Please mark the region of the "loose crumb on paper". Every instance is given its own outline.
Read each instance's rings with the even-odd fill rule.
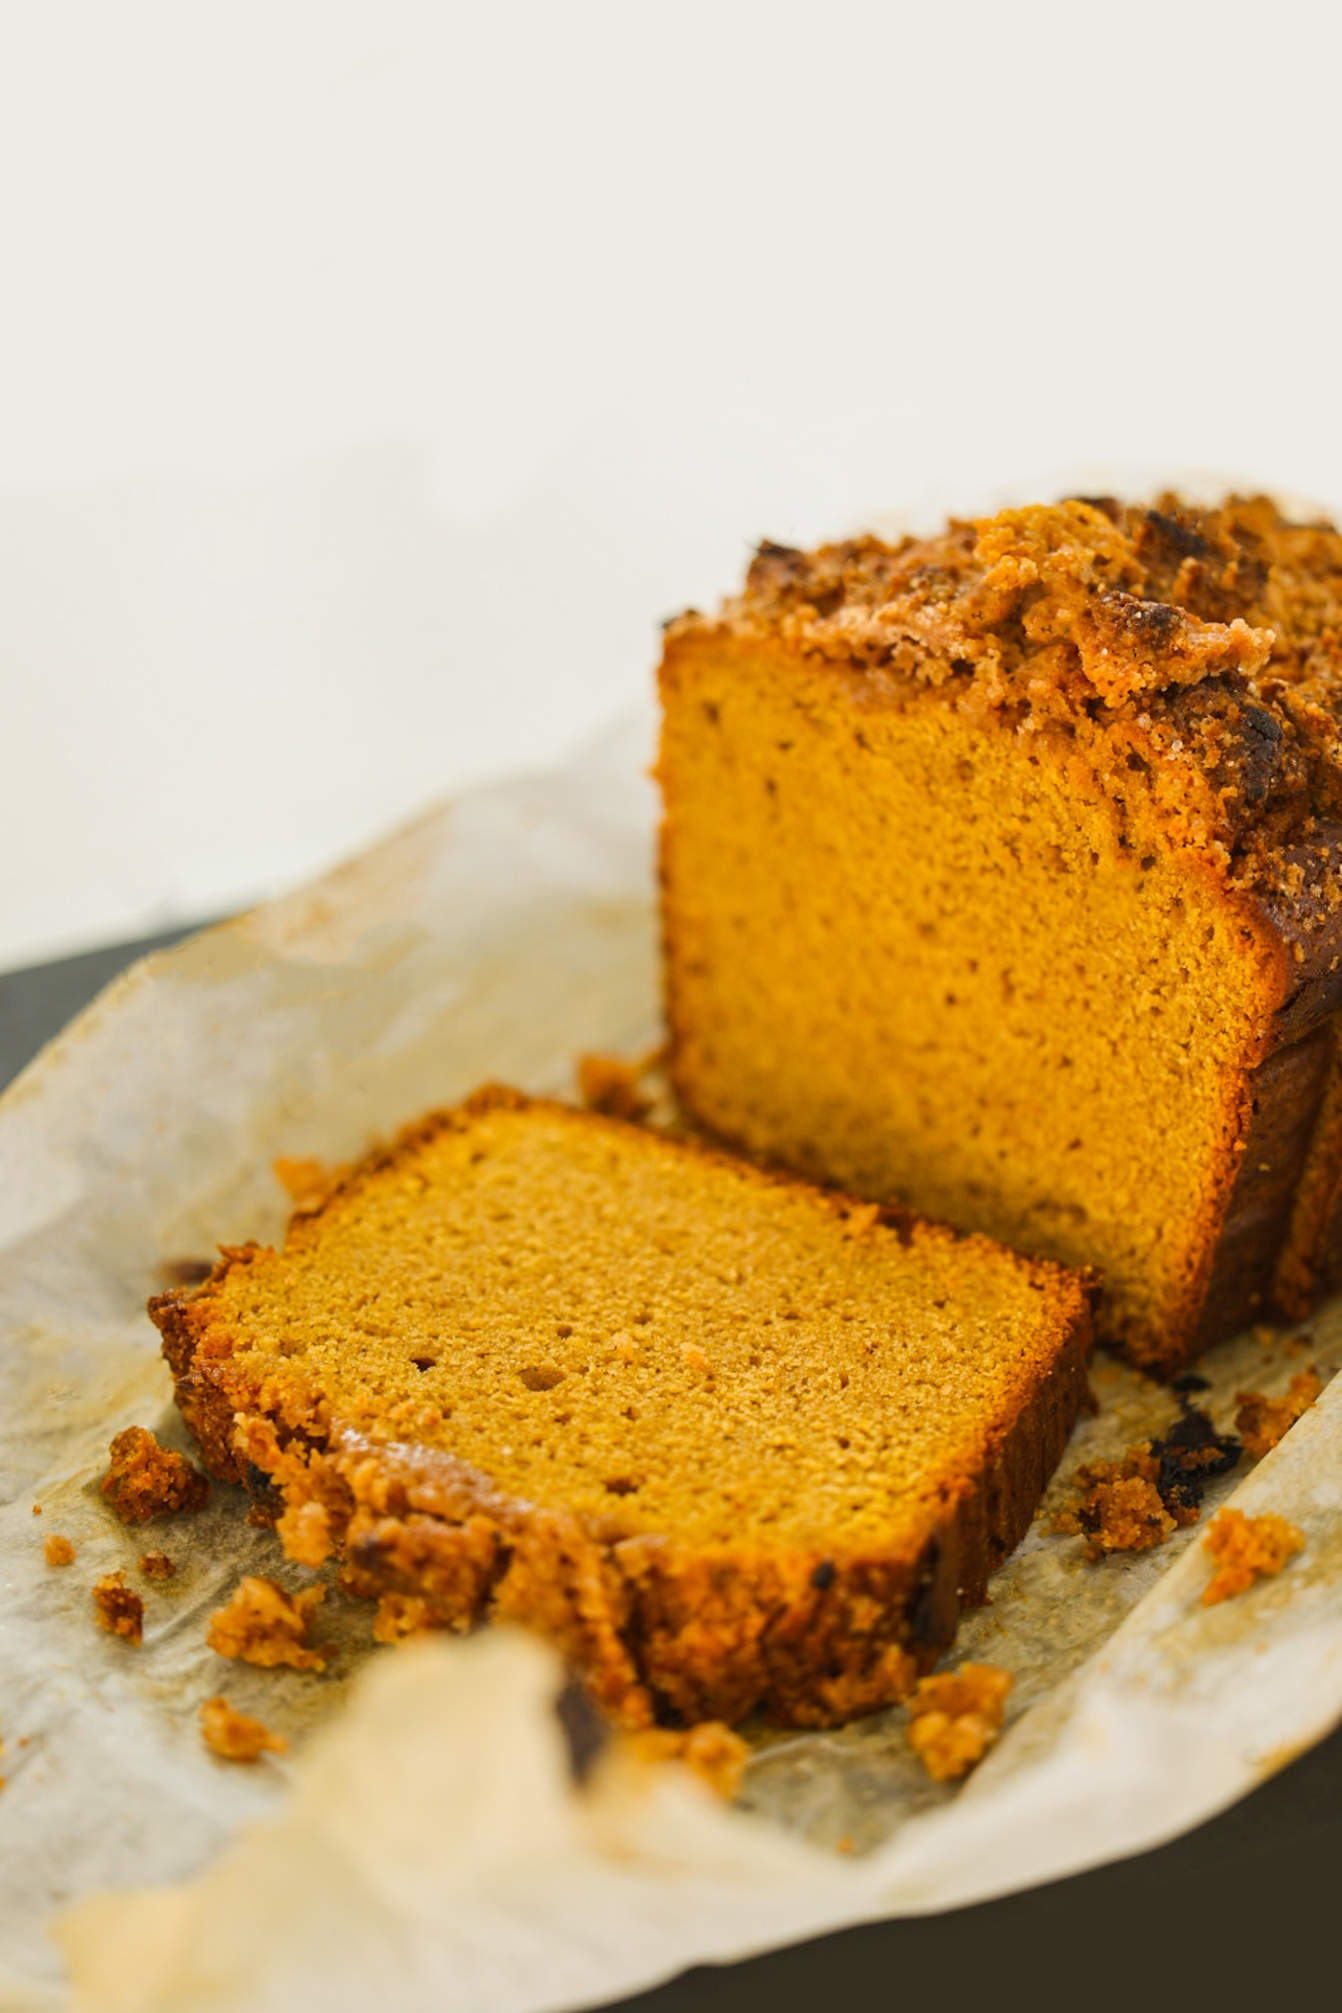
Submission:
[[[1075,1502],[1053,1518],[1051,1527],[1056,1533],[1085,1535],[1092,1562],[1117,1551],[1144,1551],[1162,1544],[1176,1529],[1197,1523],[1207,1483],[1232,1470],[1241,1457],[1242,1443],[1236,1435],[1218,1433],[1207,1413],[1189,1402],[1187,1387],[1200,1388],[1204,1380],[1190,1377],[1180,1393],[1180,1416],[1165,1434],[1134,1443],[1118,1461],[1099,1461],[1078,1467],[1074,1479],[1078,1492]]]
[[[307,1644],[313,1613],[325,1598],[326,1587],[317,1585],[293,1597],[275,1580],[250,1576],[243,1579],[227,1604],[212,1615],[207,1641],[218,1654],[264,1668],[286,1665],[299,1670],[325,1671],[330,1650],[313,1648]]]
[[[63,1567],[73,1563],[76,1557],[76,1548],[65,1535],[52,1533],[44,1540],[44,1554],[47,1564],[52,1567]]]
[[[907,1740],[931,1777],[940,1782],[958,1779],[974,1767],[999,1736],[1007,1698],[1013,1682],[1011,1674],[994,1666],[966,1662],[954,1673],[943,1673],[921,1679],[909,1703],[910,1723]]]
[[[111,1466],[101,1482],[101,1491],[124,1523],[143,1522],[160,1515],[199,1510],[209,1495],[209,1481],[183,1455],[160,1445],[152,1432],[134,1425],[115,1436],[110,1446]]]
[[[208,1700],[200,1708],[201,1733],[205,1743],[216,1756],[232,1762],[255,1763],[263,1752],[287,1752],[287,1740],[267,1727],[260,1719],[235,1711],[221,1694]]]
[[[678,1761],[686,1766],[723,1800],[730,1801],[738,1795],[743,1771],[750,1752],[746,1743],[720,1721],[706,1721],[685,1730],[654,1728],[632,1735],[632,1744],[641,1758],[653,1762]]]
[[[1253,1518],[1238,1510],[1227,1508],[1219,1512],[1208,1528],[1202,1544],[1217,1563],[1217,1569],[1202,1595],[1202,1604],[1213,1605],[1244,1592],[1260,1578],[1274,1576],[1307,1544],[1304,1535],[1296,1525],[1272,1512]]]
[[[147,1578],[158,1581],[165,1581],[175,1576],[176,1566],[171,1557],[162,1551],[151,1551],[142,1555],[139,1561],[139,1570]]]
[[[144,1605],[142,1598],[127,1587],[124,1572],[118,1571],[99,1578],[92,1590],[98,1625],[105,1630],[123,1639],[132,1646],[138,1647],[142,1641]]]
[[[1090,1558],[1097,1559],[1115,1551],[1142,1551],[1162,1544],[1176,1528],[1176,1519],[1165,1507],[1152,1476],[1141,1469],[1150,1458],[1148,1448],[1138,1446],[1119,1462],[1097,1462],[1078,1469],[1079,1498],[1074,1505],[1053,1517],[1052,1528],[1056,1534],[1084,1534]]]
[[[1246,1450],[1253,1459],[1261,1459],[1279,1443],[1289,1429],[1315,1403],[1324,1386],[1316,1370],[1312,1367],[1293,1376],[1286,1394],[1274,1400],[1256,1391],[1237,1391],[1235,1395],[1238,1406],[1235,1423]]]

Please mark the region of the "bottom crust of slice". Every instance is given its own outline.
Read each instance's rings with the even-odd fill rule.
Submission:
[[[989,1575],[1023,1537],[1086,1397],[1091,1324],[1085,1300],[1050,1377],[1010,1425],[974,1487],[952,1495],[919,1552],[909,1557],[871,1546],[833,1553],[746,1544],[699,1547],[658,1536],[604,1537],[569,1514],[506,1497],[484,1475],[446,1453],[321,1425],[317,1409],[301,1422],[269,1415],[236,1380],[227,1359],[200,1360],[184,1310],[187,1294],[167,1294],[150,1304],[175,1381],[178,1404],[215,1478],[244,1484],[254,1500],[253,1518],[274,1525],[289,1557],[314,1568],[336,1553],[347,1589],[380,1602],[375,1634],[384,1641],[432,1627],[465,1630],[487,1621],[513,1621],[555,1642],[610,1718],[633,1730],[661,1721],[740,1720],[754,1711],[783,1726],[826,1727],[900,1701],[954,1638],[962,1605],[983,1601]]]

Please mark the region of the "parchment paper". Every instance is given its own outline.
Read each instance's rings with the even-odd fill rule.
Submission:
[[[8,1784],[0,1794],[0,2000],[34,2008],[68,2003],[52,1916],[78,1902],[60,1934],[82,2008],[442,2007],[524,2012],[601,2001],[703,1959],[733,1956],[866,1917],[944,1909],[1153,1845],[1210,1815],[1325,1733],[1342,1713],[1342,1415],[1333,1386],[1272,1455],[1221,1482],[1208,1498],[1279,1511],[1304,1527],[1309,1547],[1279,1578],[1215,1609],[1199,1604],[1210,1567],[1192,1528],[1155,1553],[1087,1564],[1082,1541],[1035,1528],[964,1626],[955,1653],[1004,1664],[1017,1678],[1006,1737],[964,1787],[935,1788],[909,1754],[902,1711],[827,1734],[759,1736],[741,1811],[719,1807],[679,1772],[611,1760],[582,1792],[571,1785],[549,1699],[560,1678],[548,1652],[508,1634],[392,1652],[371,1649],[369,1610],[331,1588],[319,1632],[341,1646],[327,1677],[227,1664],[204,1646],[207,1616],[246,1570],[304,1583],[224,1487],[199,1518],[124,1530],[96,1493],[109,1437],[127,1423],[148,1423],[185,1448],[143,1303],[171,1261],[209,1256],[217,1242],[279,1235],[288,1205],[269,1168],[277,1154],[339,1161],[490,1075],[564,1094],[581,1050],[638,1051],[658,1038],[648,722],[642,720],[564,772],[476,796],[431,816],[314,888],[143,963],[116,983],[0,1100],[0,1569],[0,1726]],[[1239,1385],[1276,1392],[1309,1361],[1329,1373],[1342,1359],[1342,1318],[1329,1307],[1298,1341],[1242,1338],[1205,1362],[1214,1389],[1198,1398],[1227,1427]],[[1080,1427],[1052,1497],[1061,1501],[1075,1465],[1169,1425],[1176,1399],[1101,1359],[1098,1415]],[[214,1761],[199,1740],[198,1704],[217,1691],[291,1737],[292,1759],[247,1769]],[[145,1644],[137,1652],[94,1628],[91,1582],[119,1566],[146,1597]],[[179,1561],[171,1583],[144,1584],[134,1563],[151,1546]],[[41,1540],[59,1531],[78,1547],[72,1567],[46,1567]]]

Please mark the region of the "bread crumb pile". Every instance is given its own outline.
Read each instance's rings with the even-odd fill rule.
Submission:
[[[1097,1559],[1117,1551],[1142,1551],[1161,1545],[1177,1527],[1175,1516],[1167,1510],[1154,1480],[1157,1467],[1147,1443],[1138,1443],[1118,1462],[1098,1461],[1078,1468],[1076,1478],[1081,1492],[1077,1503],[1054,1517],[1052,1527],[1057,1534],[1084,1534],[1090,1558]]]
[[[1168,1433],[1133,1444],[1118,1461],[1101,1460],[1079,1466],[1073,1478],[1079,1493],[1073,1505],[1055,1515],[1050,1526],[1056,1534],[1084,1534],[1093,1562],[1113,1552],[1143,1551],[1161,1545],[1176,1529],[1197,1523],[1207,1482],[1232,1470],[1241,1457],[1241,1443],[1234,1435],[1218,1434],[1207,1414],[1180,1395],[1181,1414]]]

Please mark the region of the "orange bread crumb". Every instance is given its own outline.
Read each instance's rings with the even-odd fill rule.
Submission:
[[[174,1561],[166,1554],[160,1551],[151,1551],[141,1556],[138,1569],[148,1578],[155,1580],[167,1580],[174,1576],[176,1569]]]
[[[956,1673],[944,1673],[921,1679],[910,1703],[909,1743],[935,1781],[955,1780],[969,1771],[998,1737],[1012,1680],[1011,1674],[992,1666],[965,1662]]]
[[[57,1534],[53,1534],[45,1539],[44,1552],[46,1561],[49,1566],[58,1567],[66,1566],[73,1562],[76,1556],[75,1548],[67,1537]]]
[[[594,1053],[580,1056],[578,1067],[579,1088],[584,1104],[590,1109],[621,1119],[638,1120],[652,1108],[652,1101],[641,1088],[642,1061],[631,1062],[615,1056]]]
[[[1218,1433],[1208,1415],[1180,1396],[1180,1416],[1166,1434],[1133,1444],[1118,1461],[1100,1461],[1079,1466],[1074,1477],[1080,1493],[1074,1505],[1053,1518],[1054,1532],[1084,1534],[1088,1539],[1092,1561],[1116,1551],[1146,1550],[1162,1543],[1177,1528],[1197,1523],[1206,1484],[1235,1467],[1243,1450],[1236,1436]]]
[[[330,1167],[315,1158],[293,1157],[278,1157],[272,1164],[273,1173],[298,1209],[317,1207],[339,1178],[343,1169]]]
[[[1254,1518],[1234,1509],[1223,1509],[1212,1522],[1202,1543],[1219,1565],[1202,1595],[1202,1603],[1211,1605],[1242,1593],[1258,1579],[1279,1574],[1291,1557],[1305,1548],[1305,1535],[1289,1521],[1271,1512]]]
[[[678,1761],[684,1764],[724,1800],[731,1801],[737,1795],[749,1750],[744,1741],[719,1721],[708,1721],[684,1730],[656,1728],[632,1736],[636,1751],[648,1761]]]
[[[131,1427],[116,1435],[110,1445],[111,1465],[100,1489],[124,1523],[143,1522],[159,1515],[200,1509],[209,1494],[209,1481],[183,1456],[160,1445],[153,1434],[142,1427]]]
[[[144,1604],[140,1596],[127,1588],[124,1572],[118,1571],[101,1577],[95,1584],[92,1591],[99,1627],[126,1640],[131,1646],[139,1646],[142,1640]]]
[[[1238,1407],[1235,1424],[1246,1450],[1255,1459],[1259,1459],[1276,1446],[1299,1417],[1315,1403],[1323,1387],[1317,1371],[1312,1368],[1293,1376],[1286,1395],[1273,1400],[1256,1391],[1236,1391]]]
[[[306,1645],[313,1611],[325,1598],[325,1588],[319,1584],[294,1597],[271,1578],[244,1577],[229,1602],[212,1616],[207,1641],[218,1654],[262,1667],[285,1665],[301,1670],[323,1671],[326,1667],[326,1654]]]
[[[201,1731],[206,1744],[214,1754],[225,1760],[253,1764],[264,1751],[285,1752],[288,1744],[284,1737],[272,1732],[261,1720],[235,1711],[223,1696],[215,1696],[204,1703],[200,1710]]]
[[[1166,1508],[1152,1475],[1140,1471],[1143,1451],[1139,1444],[1121,1463],[1097,1462],[1077,1470],[1082,1492],[1077,1504],[1054,1517],[1052,1529],[1061,1534],[1083,1534],[1087,1538],[1089,1556],[1094,1560],[1116,1551],[1141,1551],[1162,1544],[1176,1527],[1176,1519]]]

